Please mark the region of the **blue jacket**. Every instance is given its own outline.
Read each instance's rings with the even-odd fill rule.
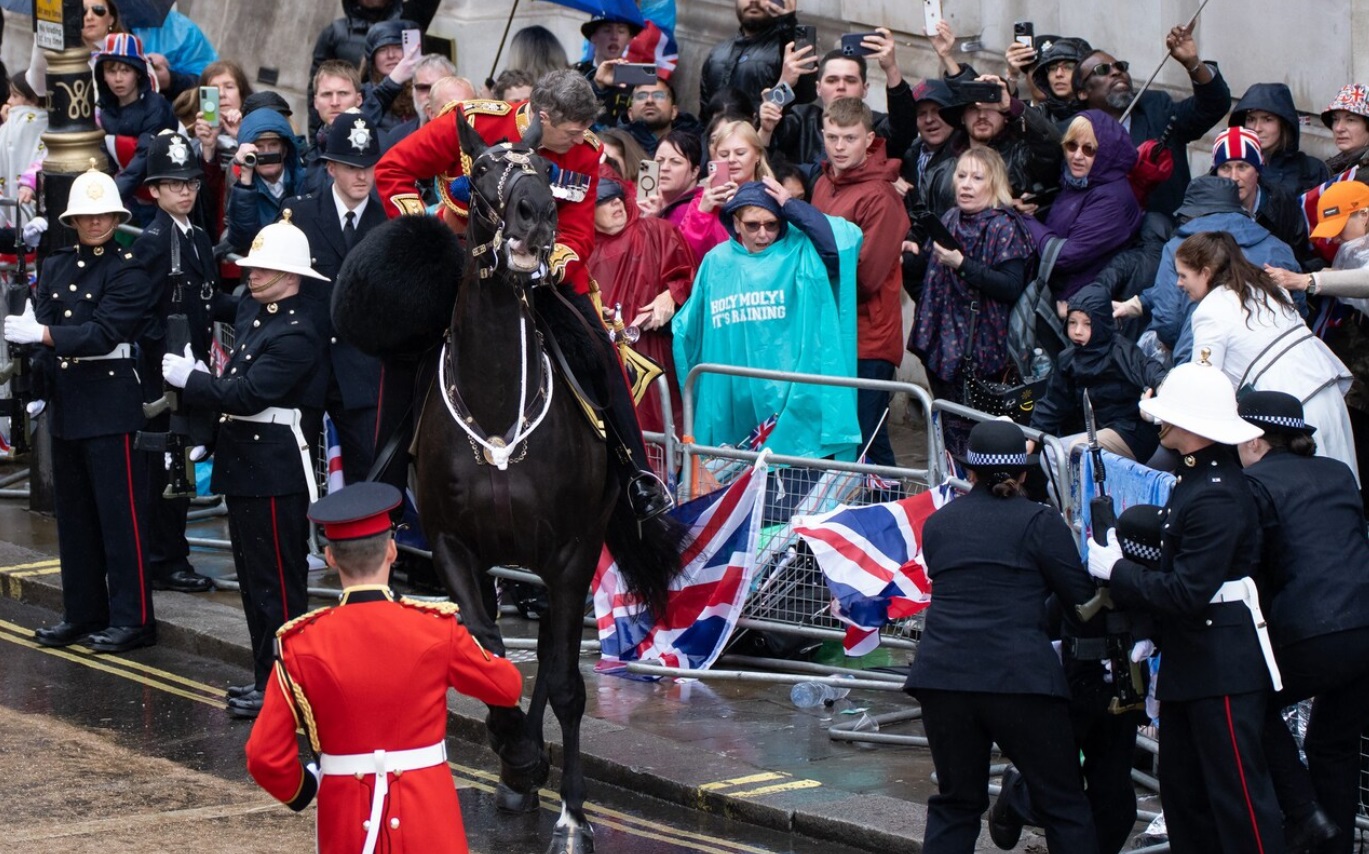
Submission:
[[[242,119],[238,140],[242,143],[253,143],[265,133],[274,132],[284,140],[284,192],[279,198],[272,195],[260,175],[254,173],[252,186],[248,187],[235,180],[231,183],[226,211],[226,238],[235,251],[245,253],[260,229],[278,219],[282,202],[298,193],[303,170],[293,130],[284,116],[272,109],[262,108],[253,111]]]
[[[1191,316],[1196,306],[1178,286],[1174,257],[1177,247],[1188,237],[1198,233],[1224,231],[1232,235],[1249,261],[1259,268],[1267,264],[1286,269],[1300,269],[1291,248],[1245,214],[1226,212],[1196,217],[1179,226],[1164,247],[1155,283],[1141,295],[1142,304],[1150,309],[1152,318],[1149,329],[1154,330],[1164,344],[1172,349],[1174,365],[1190,361],[1192,349]]]

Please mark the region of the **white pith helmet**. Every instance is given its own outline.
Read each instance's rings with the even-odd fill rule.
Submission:
[[[70,217],[79,215],[117,214],[121,224],[126,222],[131,218],[131,214],[123,205],[118,188],[110,176],[98,170],[92,158],[90,168],[76,177],[71,186],[66,209],[58,218],[65,225],[73,227]]]
[[[1171,370],[1154,397],[1140,401],[1141,411],[1159,420],[1216,442],[1235,445],[1263,436],[1263,430],[1239,417],[1234,388],[1225,373],[1205,362],[1205,353],[1202,361],[1180,365]]]
[[[285,209],[282,221],[263,227],[252,243],[249,254],[245,259],[238,262],[238,266],[245,268],[257,268],[295,274],[325,281],[329,279],[313,270],[311,266],[312,257],[307,237],[302,230],[290,222],[291,210]]]

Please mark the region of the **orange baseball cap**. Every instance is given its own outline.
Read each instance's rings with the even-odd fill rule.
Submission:
[[[1359,210],[1369,208],[1369,186],[1354,180],[1339,181],[1325,190],[1318,199],[1318,221],[1310,236],[1323,239],[1334,238],[1340,234],[1351,214]]]

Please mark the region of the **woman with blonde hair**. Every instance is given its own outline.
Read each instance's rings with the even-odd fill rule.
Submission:
[[[709,174],[703,190],[689,207],[680,224],[681,231],[697,262],[715,246],[727,241],[729,236],[717,213],[735,194],[740,186],[746,183],[774,177],[758,132],[749,122],[737,120],[720,122],[709,139]],[[726,178],[717,177],[725,172]]]
[[[1036,250],[1024,224],[1011,207],[1011,187],[1004,160],[994,149],[974,145],[958,157],[953,178],[956,206],[947,211],[941,221],[960,247],[954,248],[934,243],[908,348],[924,362],[934,397],[962,402],[967,366],[979,377],[998,377],[1009,367],[1008,324],[1011,308],[1026,288],[1028,262]],[[946,418],[947,450],[959,454],[967,438],[969,424]]]

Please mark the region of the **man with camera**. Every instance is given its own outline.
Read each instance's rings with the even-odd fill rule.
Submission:
[[[251,111],[243,118],[239,133],[239,145],[233,161],[237,179],[231,186],[225,216],[227,224],[226,239],[235,252],[245,253],[261,229],[279,218],[282,201],[301,191],[304,174],[292,129],[287,119],[274,109],[260,108]]]
[[[734,38],[715,46],[706,59],[700,78],[700,118],[706,125],[710,118],[710,100],[729,88],[737,89],[758,105],[762,99],[762,91],[780,78],[800,31],[797,20],[797,0],[736,0],[736,13],[741,28]],[[808,103],[815,98],[814,80],[805,75],[789,82],[796,89],[797,103]],[[813,60],[811,49],[803,58],[809,62]]]
[[[610,14],[595,17],[581,26],[581,33],[594,49],[594,58],[576,64],[575,69],[581,72],[592,85],[596,96],[603,104],[603,111],[598,119],[598,125],[615,126],[627,118],[632,102],[632,86],[656,79],[656,67],[626,63],[623,58],[630,42],[643,28],[639,22]]]
[[[800,168],[810,180],[818,175],[824,158],[823,119],[825,107],[837,99],[851,97],[864,100],[869,92],[867,57],[873,57],[886,77],[886,93],[890,114],[872,112],[875,135],[888,141],[888,151],[903,152],[917,138],[917,116],[910,86],[903,78],[894,55],[894,41],[888,28],[879,28],[877,32],[843,35],[843,46],[824,55],[817,69],[817,101],[810,103],[795,103],[794,88],[801,76],[814,73],[804,65],[812,60],[811,48],[786,47],[784,70],[775,86],[764,93],[759,113],[761,137],[772,156],[779,153]],[[857,45],[855,36],[862,37]]]

